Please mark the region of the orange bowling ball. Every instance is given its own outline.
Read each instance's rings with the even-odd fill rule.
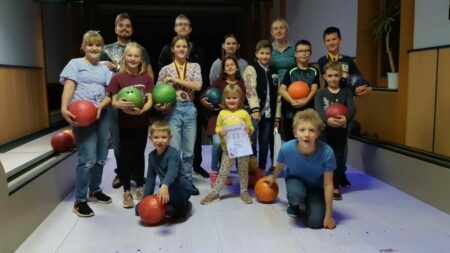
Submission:
[[[140,203],[138,212],[141,219],[144,224],[152,225],[160,223],[165,217],[165,206],[158,199],[156,195],[149,195],[142,199]]]
[[[304,98],[308,96],[310,92],[310,88],[308,84],[302,81],[295,81],[288,87],[288,91],[287,91],[289,95],[292,99],[299,99]]]
[[[272,186],[268,186],[270,185],[264,181],[264,178],[260,178],[256,183],[255,188],[255,194],[258,201],[264,203],[272,203],[277,199],[278,191],[279,193],[279,188],[276,182],[273,183]]]

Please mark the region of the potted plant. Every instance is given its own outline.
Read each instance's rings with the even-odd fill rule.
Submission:
[[[390,72],[388,72],[388,88],[397,89],[398,75],[396,68],[392,51],[391,42],[391,34],[393,26],[396,21],[396,17],[400,14],[400,1],[387,1],[383,7],[372,22],[372,33],[371,35],[373,44],[378,44],[384,38],[385,47],[389,62]]]

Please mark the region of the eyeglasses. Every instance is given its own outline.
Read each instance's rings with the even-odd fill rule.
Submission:
[[[190,25],[190,23],[176,23],[175,26],[182,26],[189,27]]]
[[[296,50],[297,53],[309,53],[312,51],[308,50]]]

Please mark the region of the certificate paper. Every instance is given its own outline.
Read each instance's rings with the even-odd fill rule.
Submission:
[[[229,155],[230,158],[235,158],[239,157],[246,156],[253,154],[250,139],[246,130],[245,129],[245,124],[243,123],[236,124],[222,127],[227,131],[226,137],[226,142]]]

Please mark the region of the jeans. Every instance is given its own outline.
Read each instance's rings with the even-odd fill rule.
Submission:
[[[261,118],[261,119],[258,124],[258,133],[257,131],[258,139],[258,167],[265,170],[267,162],[267,158],[269,150],[270,148],[270,153],[272,158],[274,151],[274,137],[273,133],[274,125],[274,121],[271,119],[265,118]],[[273,160],[272,163],[274,163]]]
[[[212,141],[211,158],[211,171],[218,172],[220,168],[220,161],[222,154],[221,139],[219,135],[217,134],[215,134],[211,136]]]
[[[287,176],[285,180],[286,182],[287,198],[290,205],[298,205],[305,204],[305,225],[312,228],[322,228],[325,215],[326,208],[324,194],[324,189],[319,187],[311,186],[306,185],[301,179],[291,176]]]
[[[81,202],[87,201],[87,196],[88,188],[90,192],[99,191],[102,178],[103,168],[107,157],[110,133],[109,116],[107,110],[103,110],[99,119],[89,126],[83,127],[73,127],[73,131],[78,144],[78,163],[76,168],[75,195],[76,201]]]
[[[124,190],[130,190],[130,183],[131,175],[134,175],[136,179],[136,183],[137,187],[142,187],[144,184],[145,158],[145,154],[144,154],[147,141],[148,130],[148,126],[138,128],[120,128],[120,153],[122,156],[121,160],[122,164],[120,165],[119,176],[121,181],[123,185]]]
[[[171,146],[180,151],[182,162],[182,168],[180,174],[185,177],[192,182],[193,156],[194,147],[196,136],[196,122],[197,112],[195,107],[192,102],[180,102],[178,100],[173,110],[169,114],[167,120],[170,125],[172,133],[172,137],[170,143]]]
[[[114,151],[114,155],[116,160],[116,168],[115,173],[119,174],[121,164],[120,159],[120,154],[119,147],[120,143],[119,130],[118,121],[119,109],[113,108],[115,107],[110,106],[108,110],[109,110],[109,120],[110,124],[111,136],[112,146]]]

